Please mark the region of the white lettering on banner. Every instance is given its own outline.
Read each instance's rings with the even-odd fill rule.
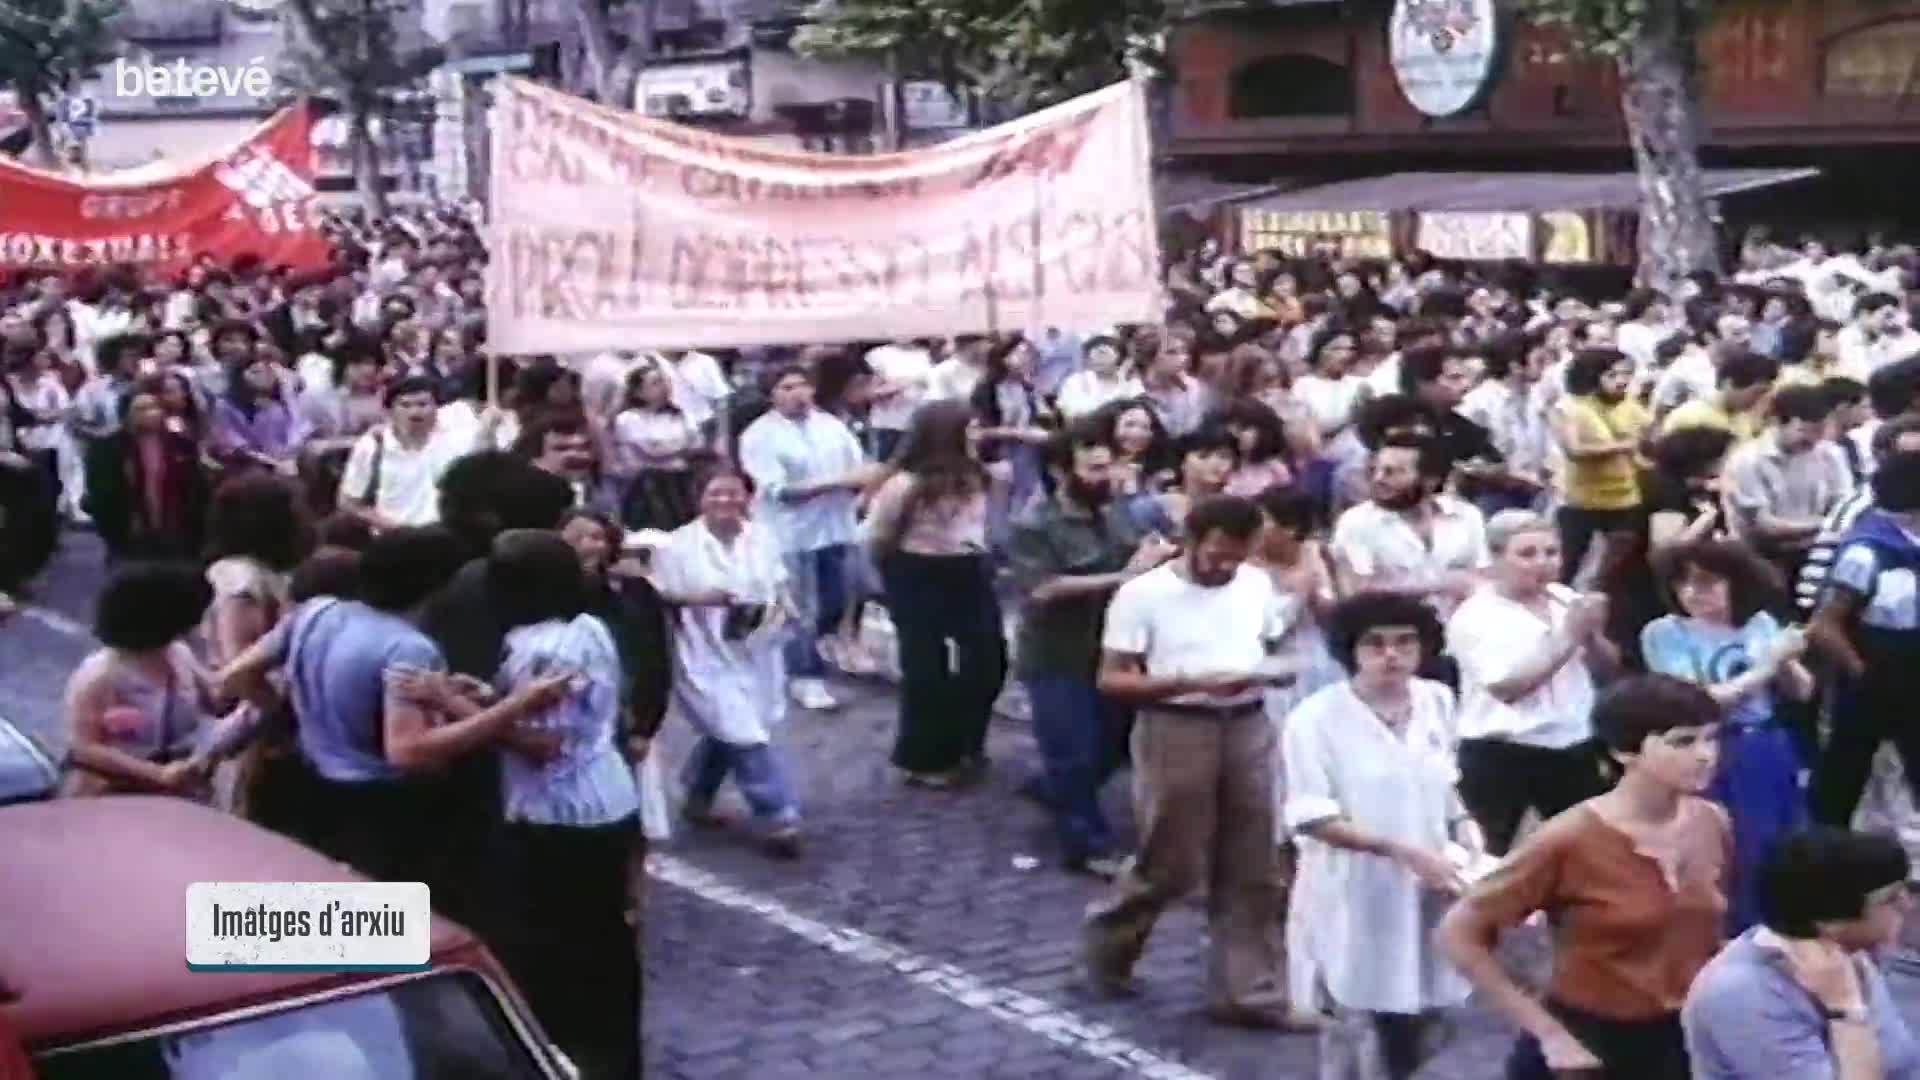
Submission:
[[[1419,218],[1416,247],[1440,258],[1475,261],[1528,260],[1533,256],[1533,219],[1531,214],[1500,212],[1423,212]]]
[[[166,262],[186,257],[192,243],[188,234],[136,234],[84,240],[74,240],[46,234],[0,233],[0,265],[23,267],[55,268],[126,263]]]
[[[1147,157],[1144,102],[1132,84],[1113,87],[1008,125],[925,150],[867,158],[782,151],[601,107],[509,79],[496,94],[488,288],[489,342],[503,354],[811,342],[1155,320],[1163,313],[1158,236]]]

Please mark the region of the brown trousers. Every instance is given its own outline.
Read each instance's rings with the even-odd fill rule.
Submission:
[[[1226,718],[1142,709],[1132,733],[1135,811],[1140,832],[1140,852],[1108,896],[1089,907],[1085,929],[1090,960],[1109,972],[1126,974],[1138,960],[1155,923],[1168,906],[1204,884],[1208,894],[1210,1004],[1215,1007],[1285,1008],[1285,961],[1280,931],[1285,909],[1287,870],[1274,836],[1276,729],[1261,709]]]

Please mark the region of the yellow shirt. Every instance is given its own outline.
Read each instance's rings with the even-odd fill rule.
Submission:
[[[1601,459],[1576,460],[1569,457],[1565,474],[1565,503],[1575,508],[1591,510],[1621,510],[1634,508],[1640,504],[1637,454],[1615,454]],[[1567,398],[1564,408],[1568,424],[1581,435],[1583,442],[1637,442],[1651,422],[1651,417],[1643,405],[1630,396],[1610,406],[1603,406],[1597,399],[1582,396]]]
[[[1751,412],[1735,414],[1727,412],[1718,401],[1703,398],[1690,401],[1678,407],[1666,416],[1661,428],[1662,435],[1688,427],[1704,427],[1727,431],[1735,436],[1736,445],[1744,443],[1758,436],[1765,427],[1760,415]]]

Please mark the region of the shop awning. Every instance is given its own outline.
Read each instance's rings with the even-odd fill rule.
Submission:
[[[1246,202],[1244,209],[1280,212],[1349,211],[1451,211],[1534,212],[1638,209],[1642,198],[1635,173],[1411,172],[1337,182],[1266,196]],[[1705,176],[1709,197],[1716,197],[1807,180],[1821,175],[1818,168],[1706,169]]]
[[[1202,214],[1212,211],[1215,206],[1227,202],[1239,202],[1275,194],[1288,186],[1283,183],[1253,183],[1219,180],[1205,174],[1168,172],[1154,176],[1155,197],[1160,213],[1165,214],[1181,211],[1193,214]]]

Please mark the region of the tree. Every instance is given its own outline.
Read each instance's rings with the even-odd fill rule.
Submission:
[[[1164,32],[1198,5],[1191,0],[820,0],[795,38],[795,48],[812,56],[872,56],[892,61],[903,76],[936,79],[955,89],[969,88],[1019,114],[1128,78],[1136,63],[1164,73],[1167,66],[1161,44]]]
[[[641,70],[654,51],[657,0],[566,0],[582,33],[597,99],[602,103],[617,108],[629,107],[634,97],[634,88]],[[617,34],[614,28],[616,17],[624,18],[627,34]]]
[[[0,86],[11,86],[30,124],[32,159],[49,167],[55,162],[49,106],[63,92],[70,89],[120,53],[122,43],[113,23],[123,10],[123,0],[0,0]]]
[[[1691,271],[1722,269],[1698,150],[1704,128],[1699,87],[1699,33],[1713,0],[1523,0],[1524,10],[1536,22],[1563,27],[1576,49],[1614,61],[1622,83],[1622,108],[1641,186],[1640,260],[1642,277],[1653,286],[1667,290]]]
[[[402,0],[287,0],[281,10],[291,32],[282,60],[282,80],[297,91],[326,97],[337,103],[346,114],[353,174],[362,203],[370,215],[384,216],[387,206],[378,144],[373,135],[374,120],[393,114],[396,92],[417,89],[425,76],[444,61],[444,52],[426,41],[413,5]]]

